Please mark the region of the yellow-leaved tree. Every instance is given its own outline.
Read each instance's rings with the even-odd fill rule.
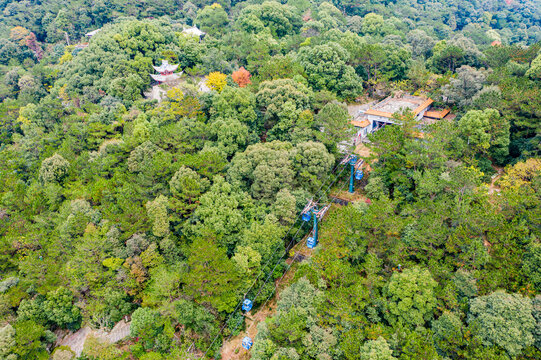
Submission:
[[[207,77],[206,84],[210,89],[215,90],[220,93],[226,85],[227,83],[226,79],[228,75],[218,72],[211,72]]]
[[[172,88],[166,92],[166,97],[159,107],[151,112],[154,116],[161,116],[163,119],[178,120],[185,117],[190,118],[195,117],[201,113],[201,105],[195,96],[189,91],[185,94],[180,88]]]
[[[506,172],[501,178],[498,183],[502,189],[519,188],[523,185],[528,185],[534,177],[541,173],[541,159],[531,158],[523,162],[519,162],[512,166],[506,167]]]

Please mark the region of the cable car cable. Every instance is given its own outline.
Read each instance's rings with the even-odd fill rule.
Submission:
[[[269,295],[261,307],[264,307],[275,292],[279,284],[293,264],[297,255],[298,254],[295,254],[292,261],[287,267],[270,294]],[[253,301],[255,302],[255,300],[259,295],[263,287],[268,281],[275,269],[281,259],[280,257],[280,259],[275,267],[265,282],[260,288],[260,290],[256,296],[255,296]],[[341,192],[344,188],[346,184],[347,185],[349,180],[346,180],[342,186],[340,190]],[[299,229],[292,240],[288,246],[289,247],[290,247],[294,239],[297,235],[300,230],[300,227]],[[233,334],[236,329],[237,329],[241,322],[239,322],[232,332]],[[232,333],[227,339],[226,341],[230,341],[228,340],[232,337]],[[245,331],[247,332],[255,322]],[[330,203],[326,205],[330,205],[332,203]],[[285,254],[281,257],[283,258]]]
[[[347,167],[346,164],[338,163],[334,168],[326,177],[319,188],[314,194],[315,195],[320,191],[325,184],[326,180],[332,176],[339,166],[343,166],[342,170],[337,174],[335,178],[318,199],[318,203],[320,201],[334,183],[338,180],[340,176]],[[227,318],[224,324],[207,349],[204,354],[202,358],[204,358],[210,350],[212,346],[224,330],[233,314],[237,313],[236,312],[242,304],[243,300],[241,300]],[[279,263],[288,251],[285,251],[276,264],[264,283],[261,285],[257,295],[252,301],[255,303],[254,299],[255,300],[260,293],[263,287],[267,282]],[[262,267],[258,276],[248,289],[244,292],[244,296],[250,291],[257,281],[261,275],[263,267]],[[287,236],[296,223],[302,215],[302,213],[297,216],[297,217],[282,240],[283,241]],[[304,221],[299,228],[286,249],[289,248],[304,225]],[[265,265],[266,267],[279,247],[277,247]],[[239,326],[237,325],[234,330]],[[270,294],[274,293],[274,291]]]

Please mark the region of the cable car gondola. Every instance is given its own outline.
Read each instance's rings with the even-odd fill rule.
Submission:
[[[251,310],[253,306],[253,302],[251,300],[247,299],[245,299],[242,304],[242,310],[247,312]]]
[[[312,236],[308,237],[307,242],[307,246],[309,249],[313,249],[317,244],[317,242],[314,237],[310,237]]]
[[[244,337],[242,341],[242,347],[246,349],[246,350],[250,350],[251,346],[252,348],[253,343],[252,339],[249,337]]]

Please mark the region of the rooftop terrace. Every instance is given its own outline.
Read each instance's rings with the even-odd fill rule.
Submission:
[[[406,95],[401,97],[389,97],[371,107],[370,109],[366,111],[366,114],[388,117],[390,117],[395,113],[400,112],[407,109],[411,111],[416,115],[428,107],[433,101],[433,100],[415,96]]]

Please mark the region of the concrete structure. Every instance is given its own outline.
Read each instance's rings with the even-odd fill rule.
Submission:
[[[449,109],[438,111],[430,111],[433,100],[429,98],[407,95],[401,95],[403,96],[389,97],[379,102],[373,102],[360,107],[351,122],[357,131],[353,143],[356,144],[367,139],[368,134],[381,128],[387,125],[395,124],[396,120],[393,118],[393,114],[405,111],[410,111],[414,115],[416,120],[425,124],[429,124],[444,117],[449,113]]]
[[[86,37],[91,38],[98,33],[101,29],[101,28],[94,30],[89,32],[85,34]]]
[[[110,332],[102,329],[94,330],[87,326],[75,332],[70,331],[63,335],[58,337],[55,345],[56,347],[63,346],[69,347],[75,354],[78,358],[82,354],[85,342],[88,337],[92,336],[96,338],[101,342],[108,344],[113,344],[129,336],[130,334],[130,328],[131,322],[126,321],[126,319],[117,323]]]

